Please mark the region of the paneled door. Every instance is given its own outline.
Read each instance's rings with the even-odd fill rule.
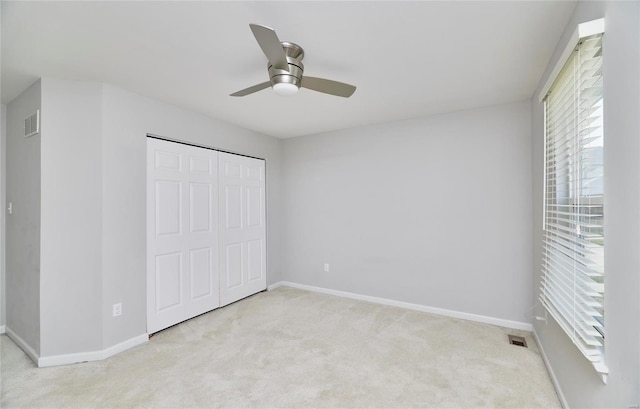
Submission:
[[[147,137],[147,317],[147,332],[153,333],[203,313],[219,307],[218,242],[218,157],[217,151]]]
[[[220,220],[220,251],[220,301],[223,306],[266,289],[266,232],[265,209],[265,160],[257,159],[219,152]]]

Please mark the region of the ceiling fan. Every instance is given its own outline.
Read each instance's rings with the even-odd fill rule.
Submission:
[[[322,78],[303,76],[304,67],[302,63],[304,56],[304,49],[296,44],[288,42],[281,42],[273,29],[262,25],[250,24],[251,29],[257,41],[268,60],[268,71],[270,80],[241,90],[229,95],[237,97],[245,96],[267,88],[271,86],[276,94],[285,96],[294,95],[301,87],[332,95],[348,98],[355,92],[356,87],[348,84]]]

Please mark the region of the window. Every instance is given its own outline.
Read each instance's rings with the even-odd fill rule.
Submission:
[[[608,371],[604,359],[605,320],[604,301],[604,192],[603,174],[604,170],[603,85],[602,65],[602,32],[581,38],[544,97],[545,125],[544,234],[540,301],[604,379]]]

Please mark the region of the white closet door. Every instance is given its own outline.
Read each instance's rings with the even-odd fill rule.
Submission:
[[[219,307],[218,244],[218,186],[217,182],[218,152],[157,139],[147,138],[147,305],[148,309],[147,332],[152,333]]]
[[[220,217],[220,301],[223,306],[266,289],[266,235],[265,212],[265,161],[262,160],[219,152]]]

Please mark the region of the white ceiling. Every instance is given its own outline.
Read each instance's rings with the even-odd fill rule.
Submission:
[[[2,102],[7,104],[40,76],[105,82],[266,134],[283,138],[515,101],[530,98],[576,4],[568,1],[498,2],[473,1],[469,2],[268,2],[20,2],[2,1]],[[274,27],[282,41],[296,42],[305,49],[305,74],[355,84],[359,88],[349,100],[302,89],[296,97],[279,97],[269,89],[238,99],[228,94],[268,79],[265,58],[248,27],[249,22]]]

